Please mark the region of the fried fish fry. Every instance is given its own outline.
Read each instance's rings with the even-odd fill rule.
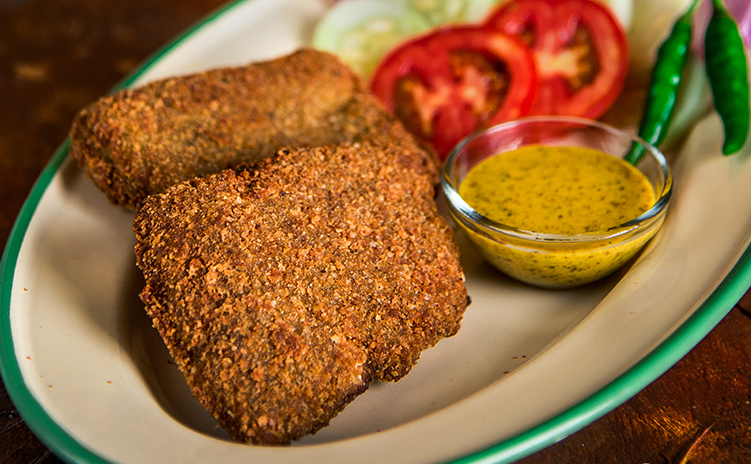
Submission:
[[[416,152],[416,144],[400,123],[381,106],[352,71],[331,54],[305,49],[280,58],[243,67],[219,69],[156,81],[135,89],[127,89],[101,99],[81,111],[74,120],[70,134],[70,152],[85,172],[112,203],[134,209],[148,195],[161,192],[176,183],[270,156],[283,147],[310,147],[361,141],[371,141],[403,145]],[[425,153],[424,163],[434,169],[437,180],[438,163],[433,154]]]
[[[364,144],[283,151],[244,171],[231,170],[187,181],[147,198],[137,210],[134,225],[137,261],[147,283],[140,297],[197,399],[236,440],[258,444],[285,444],[322,428],[374,380],[397,381],[409,372],[424,350],[458,331],[468,300],[456,244],[433,199],[432,172],[425,167],[422,156],[398,146],[386,147]]]

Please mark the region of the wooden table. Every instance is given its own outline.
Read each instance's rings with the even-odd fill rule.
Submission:
[[[222,0],[6,0],[0,3],[0,244],[5,244],[13,223],[35,180],[67,133],[73,116],[78,110],[104,93],[152,52],[205,14],[222,4]],[[561,463],[646,463],[656,464],[697,462],[728,463],[751,462],[751,293],[747,293],[735,308],[704,340],[673,368],[628,402],[581,431],[558,443],[523,460],[524,464]],[[28,429],[0,384],[0,463],[50,463],[59,461]]]

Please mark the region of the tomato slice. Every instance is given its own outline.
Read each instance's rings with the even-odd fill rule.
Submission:
[[[459,140],[481,127],[524,116],[531,108],[537,84],[533,57],[529,50],[520,40],[491,29],[467,26],[447,26],[403,44],[385,56],[374,72],[371,82],[371,89],[380,100],[403,121],[408,130],[433,146],[441,158],[445,157]]]
[[[608,109],[622,90],[628,69],[629,54],[627,37],[620,24],[608,8],[593,0],[512,0],[503,4],[490,14],[486,22],[486,27],[520,37],[533,51],[540,85],[531,114],[552,114],[576,116],[596,119]]]

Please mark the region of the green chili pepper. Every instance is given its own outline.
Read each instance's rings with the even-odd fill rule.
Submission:
[[[714,11],[707,29],[705,39],[705,55],[706,69],[714,100],[715,107],[723,123],[725,135],[722,152],[727,155],[737,152],[744,146],[749,130],[749,92],[748,69],[743,40],[740,35],[737,25],[720,0],[713,0]]]
[[[656,62],[652,72],[651,81],[638,133],[641,138],[657,147],[664,139],[673,115],[677,96],[681,83],[683,71],[691,44],[693,15],[695,8],[698,4],[698,0],[694,0],[689,10],[685,13],[674,23],[671,33],[658,49]],[[624,159],[633,165],[641,158],[644,149],[642,145],[633,144],[631,150]]]

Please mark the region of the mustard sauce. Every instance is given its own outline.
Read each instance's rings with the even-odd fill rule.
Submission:
[[[503,272],[522,281],[545,287],[566,288],[594,281],[612,273],[633,257],[658,230],[662,222],[662,216],[642,230],[619,226],[647,211],[656,202],[655,193],[649,181],[641,172],[621,159],[596,150],[578,147],[540,146],[531,145],[492,156],[473,167],[459,187],[459,193],[471,207],[486,217],[506,226],[533,233],[577,235],[583,239],[571,241],[551,241],[505,235],[489,236],[461,225],[486,259]],[[618,233],[596,238],[611,228],[617,228]],[[592,239],[583,238],[590,234]]]
[[[618,158],[596,150],[579,147],[549,146],[527,146],[493,156],[483,161],[471,170],[460,186],[460,194],[477,212],[499,223],[526,231],[554,234],[576,234],[603,231],[620,225],[645,213],[655,201],[655,195],[647,178],[633,166]]]

